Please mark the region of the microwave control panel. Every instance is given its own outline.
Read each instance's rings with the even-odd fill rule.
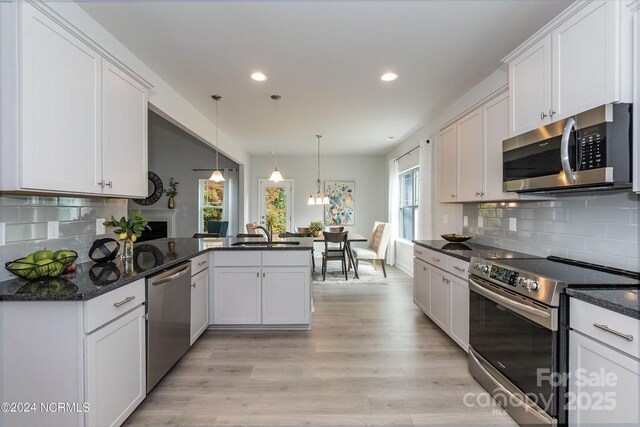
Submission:
[[[607,162],[606,155],[606,125],[599,125],[597,126],[593,126],[580,131],[578,157],[579,165],[578,170],[588,170],[606,167]]]

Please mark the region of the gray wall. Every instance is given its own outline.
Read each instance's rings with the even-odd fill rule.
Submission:
[[[463,208],[463,215],[467,217],[469,226],[464,228],[465,232],[476,235],[472,241],[478,243],[488,243],[496,246],[543,256],[554,255],[638,271],[638,216],[639,196],[628,191],[571,195],[561,195],[552,201],[507,203],[466,204]],[[517,232],[509,231],[509,218],[517,218]],[[478,216],[483,218],[484,228],[478,228]]]
[[[157,174],[162,180],[166,189],[170,176],[179,182],[176,200],[176,236],[181,237],[191,236],[198,231],[198,181],[209,177],[212,172],[194,172],[193,169],[204,168],[215,168],[216,151],[158,115],[149,111],[149,170]],[[233,202],[228,216],[230,221],[231,233],[236,233],[238,218],[238,164],[232,161],[221,154],[219,158],[220,168],[231,169],[237,172],[230,172],[225,170],[224,174],[230,183]],[[141,206],[132,201],[129,202],[129,209],[158,210],[167,210],[167,197],[163,195],[158,202],[150,206]]]
[[[127,200],[123,199],[22,196],[0,196],[0,222],[6,223],[6,246],[0,246],[0,260],[2,264],[0,271],[0,280],[5,280],[13,277],[4,268],[4,262],[13,260],[24,256],[28,253],[45,248],[53,250],[64,248],[72,249],[78,252],[79,256],[77,263],[89,261],[88,251],[96,237],[105,237],[118,238],[107,228],[107,235],[96,236],[96,218],[109,218],[112,214],[118,218],[127,215]],[[59,221],[59,239],[47,240],[47,221]]]

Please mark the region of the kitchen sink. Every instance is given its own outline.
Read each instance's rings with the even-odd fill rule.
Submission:
[[[289,246],[300,245],[300,241],[280,241],[276,242],[260,241],[243,241],[241,242],[236,242],[231,244],[231,246],[240,246],[263,247],[268,247]]]

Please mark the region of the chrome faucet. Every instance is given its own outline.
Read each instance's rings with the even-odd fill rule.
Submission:
[[[262,225],[255,226],[254,229],[260,229],[264,231],[266,235],[268,242],[272,242],[273,240],[273,235],[272,228],[268,223],[267,227],[265,227]]]

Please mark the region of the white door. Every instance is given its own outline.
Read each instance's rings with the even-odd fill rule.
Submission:
[[[457,125],[453,124],[441,132],[439,140],[439,200],[444,203],[449,202],[456,202],[458,193],[458,138]]]
[[[200,335],[205,331],[209,324],[208,317],[208,297],[209,275],[209,270],[203,270],[191,278],[191,346],[195,342]]]
[[[464,117],[458,122],[459,164],[458,202],[467,201],[477,201],[481,200],[484,193],[483,176],[483,125],[482,108],[479,108],[468,115]]]
[[[451,288],[450,333],[451,337],[466,351],[468,351],[469,335],[469,291],[467,282],[454,276],[449,276]]]
[[[214,267],[213,295],[214,311],[214,324],[222,325],[227,324],[239,324],[256,325],[262,323],[261,308],[261,267]]]
[[[429,315],[430,279],[430,269],[429,265],[420,260],[414,258],[414,301],[422,310],[425,314]]]
[[[430,316],[435,323],[446,332],[449,332],[450,321],[449,317],[450,301],[450,286],[451,288],[450,280],[444,276],[444,273],[440,270],[432,267],[430,273],[431,278],[430,283],[430,297],[429,301],[430,305]]]
[[[86,401],[90,406],[90,411],[86,413],[87,426],[102,426],[121,425],[146,396],[146,357],[145,310],[141,305],[136,309],[89,335],[85,339],[85,364],[86,374],[85,383]]]
[[[620,30],[616,16],[624,6],[621,2],[595,1],[566,20],[552,33],[553,59],[553,121],[561,119],[601,105],[619,100],[620,70],[620,56],[616,49],[616,38]],[[592,59],[598,57],[598,62]]]
[[[22,5],[22,98],[21,156],[22,162],[21,187],[36,190],[98,194],[102,192],[101,182],[101,58],[99,54],[28,3]]]
[[[311,301],[310,290],[310,272],[308,267],[263,267],[262,290],[262,324],[308,324],[310,319],[310,305]]]
[[[272,182],[266,179],[261,179],[259,182],[259,223],[266,226],[271,221],[274,233],[279,233],[293,230],[293,180],[285,180],[281,182]]]
[[[509,64],[510,112],[510,135],[515,136],[551,122],[549,115],[551,107],[551,35],[549,34],[522,53]]]
[[[569,368],[571,379],[569,386],[569,424],[573,426],[590,425],[640,425],[640,414],[638,404],[640,385],[640,362],[633,358],[574,331],[570,331]],[[592,382],[579,382],[580,378],[594,378]]]
[[[103,136],[102,140],[103,154],[103,171],[102,178],[105,183],[104,194],[143,198],[148,195],[147,150],[147,117],[148,113],[147,94],[145,87],[119,68],[107,60],[103,60],[103,89],[102,98]]]
[[[514,199],[518,197],[515,193],[505,193],[502,191],[503,177],[503,165],[502,161],[503,155],[503,141],[509,138],[509,111],[508,94],[504,93],[488,103],[483,107],[484,131],[484,159],[485,163],[484,172],[485,191],[484,200]]]

